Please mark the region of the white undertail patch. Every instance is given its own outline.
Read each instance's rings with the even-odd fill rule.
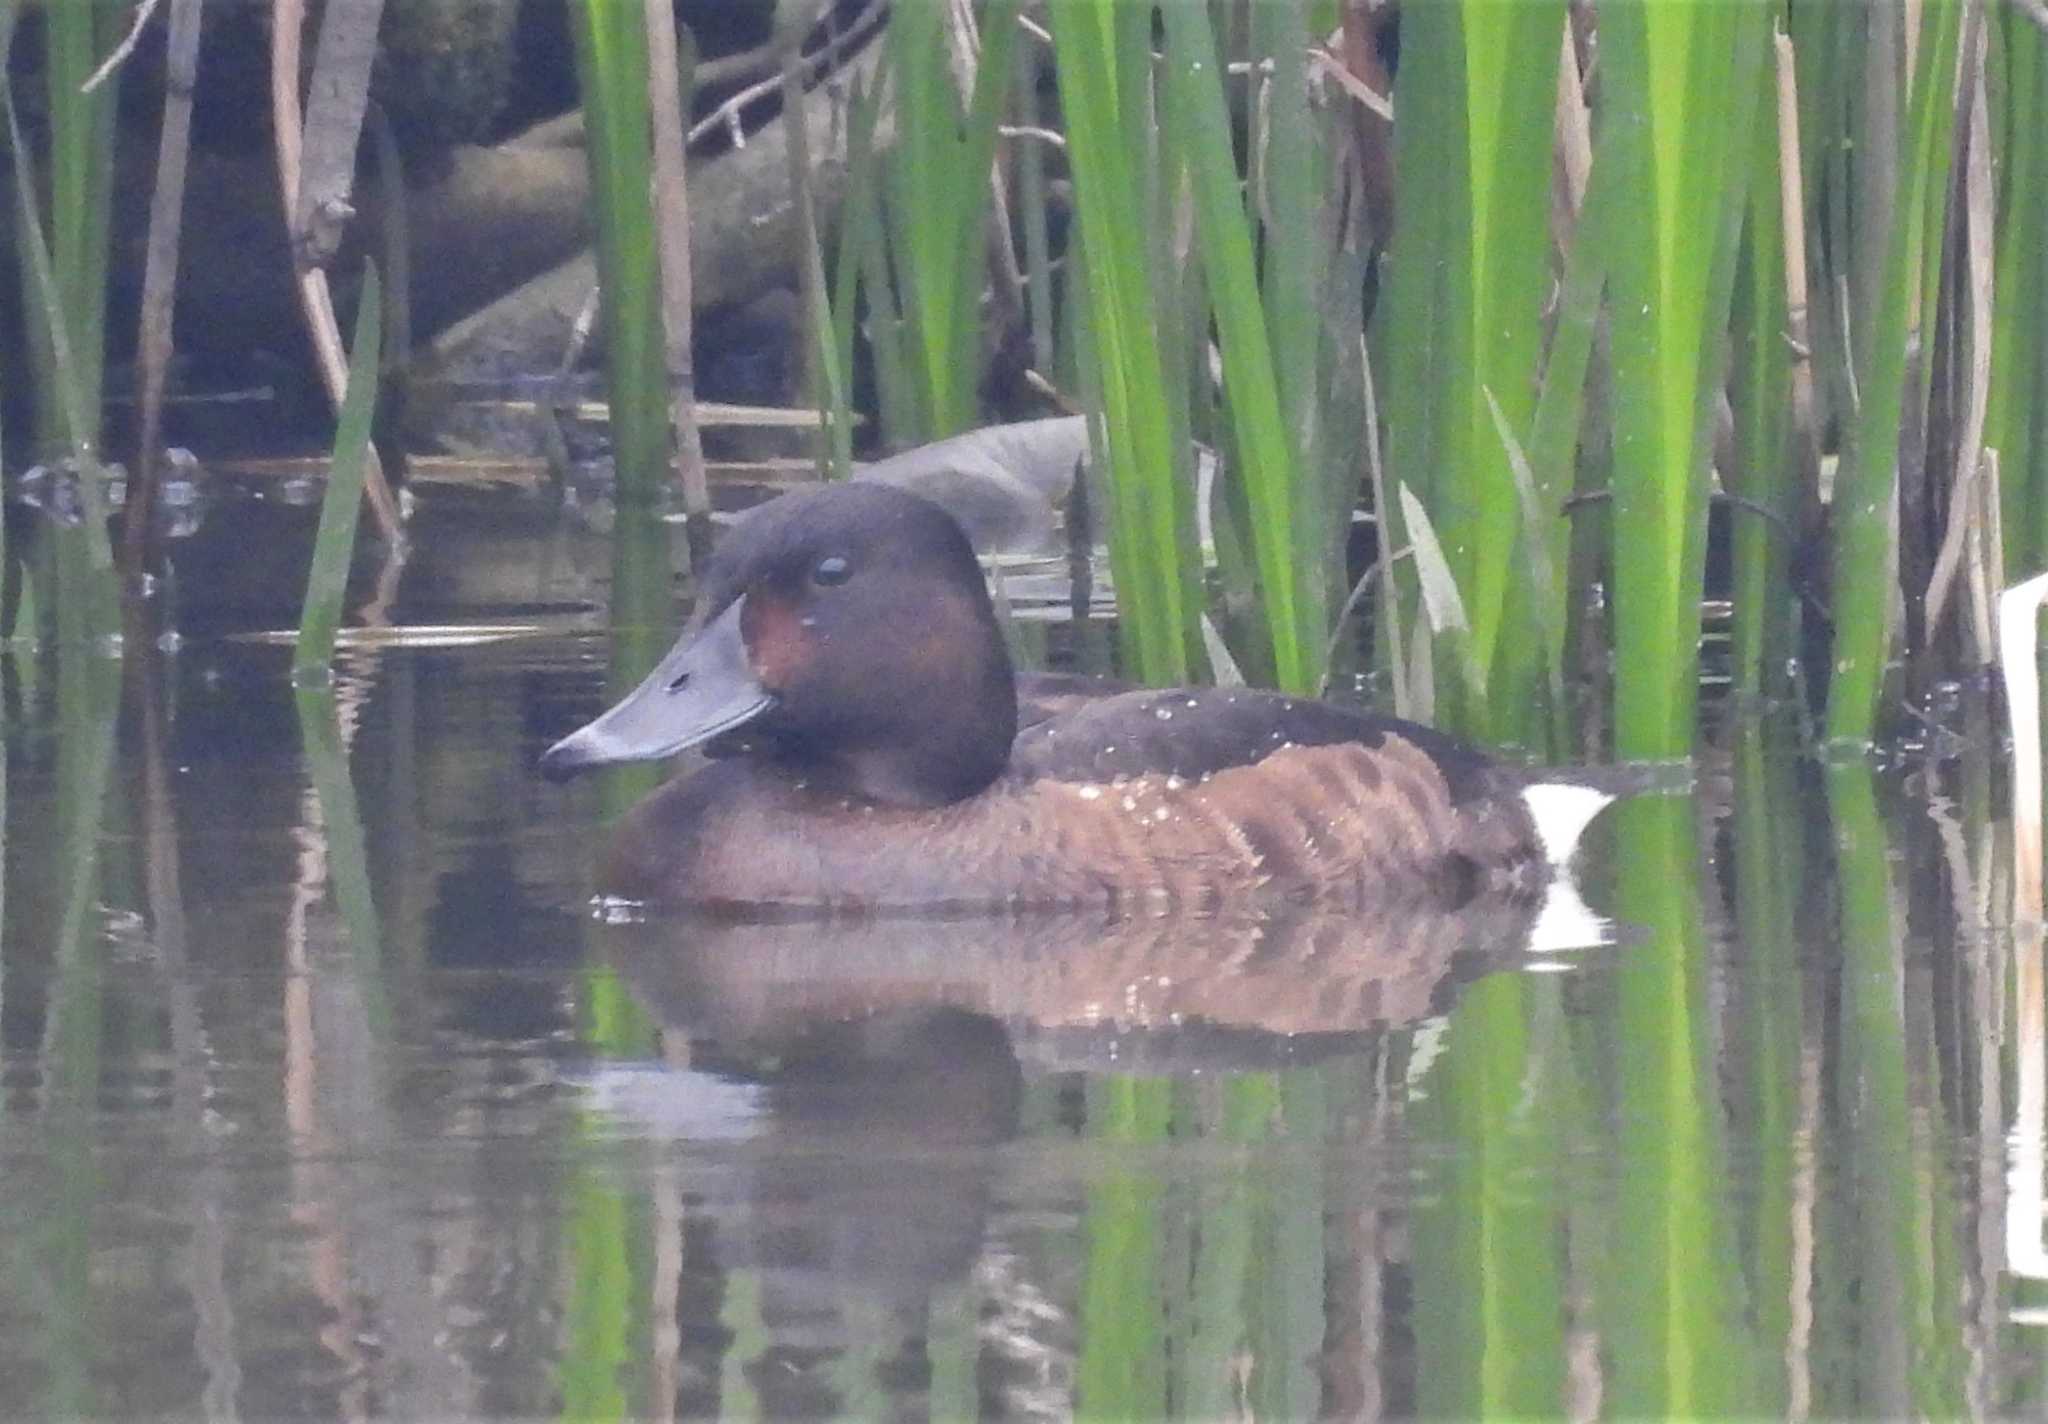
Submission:
[[[1524,787],[1521,794],[1528,809],[1547,860],[1561,867],[1570,860],[1585,828],[1601,810],[1615,799],[1611,794],[1591,787],[1561,782],[1539,782]]]
[[[1530,929],[1527,950],[1531,955],[1558,955],[1613,943],[1616,937],[1613,921],[1596,913],[1583,900],[1576,885],[1567,874],[1559,874],[1547,888],[1543,903]],[[1528,967],[1563,968],[1557,960],[1540,960]]]

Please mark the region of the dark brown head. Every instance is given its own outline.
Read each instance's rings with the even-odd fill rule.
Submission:
[[[1013,675],[979,565],[965,536],[947,513],[920,497],[882,485],[854,483],[789,494],[762,506],[726,536],[704,571],[699,609],[679,643],[641,685],[603,716],[549,749],[541,770],[561,777],[598,764],[660,758],[742,728],[753,754],[834,789],[887,804],[931,807],[984,790],[1006,767],[1017,725]]]

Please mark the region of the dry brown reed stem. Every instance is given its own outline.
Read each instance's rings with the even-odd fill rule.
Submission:
[[[1003,281],[990,284],[990,293],[998,308],[997,314],[1006,326],[1021,321],[1027,299],[1027,280],[1011,236],[1016,230],[1012,221],[1003,154],[999,148],[987,176],[992,198],[986,222],[986,245]],[[980,43],[972,0],[954,0],[949,9],[949,35],[956,80],[964,102],[971,102],[980,62]]]
[[[1986,449],[1980,461],[1977,485],[1978,504],[1967,524],[1965,554],[1967,564],[1971,622],[1978,664],[1989,665],[1996,658],[1995,590],[2003,586],[2002,514],[2000,503],[1997,451]]]
[[[2044,1246],[2043,1229],[2048,1220],[2048,1143],[2044,1143],[2040,1125],[2048,1114],[2048,960],[2039,932],[2015,937],[2013,1043],[2016,1085],[2013,1111],[2016,1128],[2005,1193],[2006,1269],[2014,1275],[2036,1279],[2048,1278],[2048,1246]]]
[[[652,156],[656,236],[671,417],[674,433],[675,475],[692,525],[710,514],[708,483],[695,411],[694,363],[691,342],[694,297],[677,34],[672,7],[664,0],[643,2],[648,56],[647,65],[652,128]]]
[[[800,42],[786,51],[798,61],[803,78],[833,70],[839,59],[859,48],[885,20],[887,6],[877,3],[868,5],[810,56],[802,57]],[[782,77],[779,71],[734,93],[693,124],[686,133],[685,147],[694,145],[721,128],[727,130],[734,148],[745,148],[746,138],[741,115],[746,106],[782,88]],[[703,87],[709,87],[708,65],[698,73]]]
[[[1393,121],[1392,99],[1375,91],[1362,79],[1353,74],[1338,57],[1324,47],[1310,50],[1310,61],[1317,72],[1333,81],[1372,115],[1388,122]]]
[[[1372,494],[1378,555],[1376,561],[1380,582],[1380,609],[1377,621],[1387,637],[1387,663],[1396,715],[1406,717],[1416,715],[1403,652],[1399,613],[1398,587],[1393,570],[1395,554],[1391,546],[1392,521],[1380,439],[1376,389],[1370,352],[1363,332],[1359,336],[1367,470]]]
[[[1973,520],[1991,381],[1995,209],[1990,162],[1990,134],[1984,81],[1986,38],[1980,11],[1973,16],[1963,78],[1967,96],[1963,220],[1967,268],[1968,336],[1970,356],[1963,428],[1957,445],[1947,530],[1930,579],[1926,602],[1926,628],[1931,640],[1945,608]],[[1979,641],[1979,653],[1989,656],[1990,644],[1987,636]]]
[[[122,65],[133,51],[146,27],[158,8],[159,0],[145,0],[132,11],[128,32],[81,86],[81,92],[89,93],[96,89],[117,69]]]
[[[304,0],[274,0],[271,57],[271,91],[275,151],[281,188],[288,211],[296,211],[302,171],[303,116],[298,87],[302,31],[305,15]],[[346,392],[348,364],[325,271],[302,265],[297,258],[301,247],[295,236],[293,244],[298,296],[324,386],[337,413]],[[404,544],[402,518],[374,445],[366,452],[365,493],[382,537],[396,547]]]
[[[1800,161],[1801,143],[1795,55],[1791,38],[1781,30],[1774,35],[1781,213],[1785,270],[1787,326],[1785,338],[1791,350],[1788,368],[1796,482],[1802,502],[1801,526],[1807,525],[1817,496],[1820,453],[1814,394],[1803,179]]]
[[[826,306],[826,286],[813,187],[808,126],[802,102],[802,89],[797,55],[793,53],[787,59],[780,79],[783,87],[783,121],[788,130],[786,148],[795,213],[796,259],[805,330],[815,336],[804,344],[810,391],[819,408],[819,436],[813,443],[813,455],[821,479],[833,476],[834,442],[826,436],[824,412],[834,402],[826,387],[819,344],[832,325]]]
[[[2013,745],[2012,787],[2015,906],[2015,924],[2039,925],[2043,919],[2043,803],[2039,673],[2037,665],[2037,625],[2040,606],[2048,594],[2048,574],[2038,575],[2006,590],[1999,599],[2000,662],[2007,695],[2008,718]]]
[[[173,311],[203,0],[173,0],[168,25],[164,111],[150,212],[139,323],[138,351],[142,380],[136,478],[123,517],[123,564],[132,573],[142,568],[154,499],[164,395],[173,342]]]
[[[1974,547],[1972,536],[1979,533],[1978,522],[1981,511],[1978,486],[1981,475],[1981,465],[1958,468],[1951,489],[1944,537],[1931,571],[1925,599],[1925,625],[1930,642],[1939,626],[1965,554]],[[1981,653],[1989,653],[1989,642],[1980,640],[1978,648]]]
[[[1557,99],[1555,120],[1557,161],[1564,211],[1559,215],[1567,229],[1559,233],[1560,243],[1568,236],[1568,228],[1575,225],[1584,200],[1592,159],[1589,114],[1570,25],[1561,25]]]

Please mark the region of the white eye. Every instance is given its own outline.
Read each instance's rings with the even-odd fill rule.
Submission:
[[[818,561],[812,572],[812,581],[821,586],[834,586],[845,583],[852,573],[851,563],[844,557],[836,554],[826,556]]]

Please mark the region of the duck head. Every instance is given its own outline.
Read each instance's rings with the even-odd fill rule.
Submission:
[[[1014,677],[979,564],[960,526],[935,504],[899,489],[864,483],[832,485],[783,496],[761,507],[725,536],[702,573],[698,610],[680,640],[641,684],[610,710],[550,748],[540,762],[542,773],[558,778],[612,763],[662,758],[744,729],[746,753],[826,789],[890,805],[933,806],[965,798],[987,787],[1007,765],[1017,726]]]

